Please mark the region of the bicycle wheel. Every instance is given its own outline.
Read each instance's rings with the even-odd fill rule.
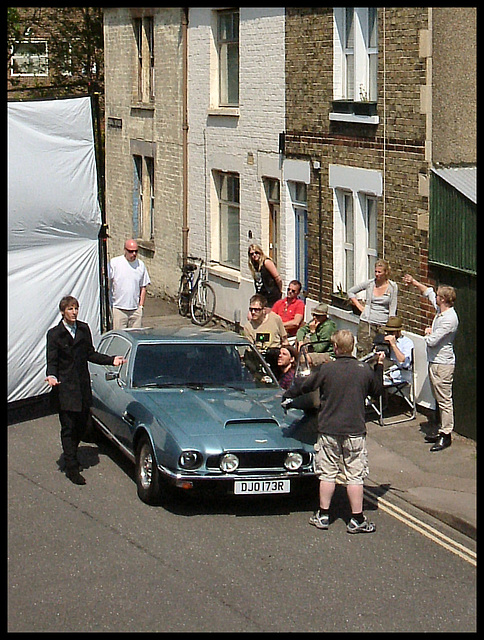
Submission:
[[[212,320],[215,311],[216,299],[215,293],[211,285],[206,282],[201,282],[192,296],[190,300],[190,310],[192,321],[199,326],[203,326],[207,324]]]
[[[182,274],[180,281],[180,284],[178,294],[178,306],[179,314],[185,317],[188,316],[190,303],[190,288],[189,281],[186,275]]]

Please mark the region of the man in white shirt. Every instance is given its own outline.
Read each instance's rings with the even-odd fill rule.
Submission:
[[[414,348],[414,344],[412,340],[406,336],[402,335],[403,324],[401,318],[397,316],[390,316],[385,327],[385,335],[384,340],[390,345],[390,354],[391,366],[384,369],[384,385],[405,382],[411,383],[412,373],[411,369],[412,361],[412,351]]]
[[[449,286],[439,286],[436,294],[433,288],[419,282],[407,273],[404,277],[405,284],[411,284],[417,288],[423,296],[427,297],[437,312],[431,326],[425,329],[425,336],[430,384],[440,413],[441,424],[438,432],[426,436],[425,441],[435,443],[429,451],[440,451],[450,446],[452,440],[451,436],[454,426],[454,415],[452,389],[455,360],[453,345],[459,323],[454,307],[456,295],[454,288]]]
[[[146,288],[150,281],[149,275],[143,262],[138,257],[138,244],[134,239],[128,239],[124,245],[124,254],[111,259],[108,269],[108,276],[110,288],[114,329],[131,328],[140,328],[142,324],[143,309],[146,295]]]

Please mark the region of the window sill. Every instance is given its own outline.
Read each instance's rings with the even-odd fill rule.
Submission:
[[[149,252],[153,254],[155,253],[155,242],[152,240],[148,240],[140,238],[139,237],[136,241],[140,249],[144,250],[145,252]]]
[[[135,112],[140,112],[153,113],[155,110],[155,105],[151,103],[132,103],[130,109],[131,107],[131,115],[135,115]]]
[[[238,107],[221,107],[217,108],[210,108],[208,112],[208,116],[219,117],[240,117],[240,112]]]
[[[332,103],[332,111],[329,115],[329,119],[333,121],[350,122],[354,123],[379,124],[379,117],[377,114],[377,102],[366,102],[347,100],[334,100]]]
[[[351,123],[370,124],[375,125],[379,124],[379,116],[375,115],[371,116],[351,114],[346,114],[334,112],[329,113],[329,119],[332,121],[346,122]]]
[[[208,266],[208,271],[210,275],[239,284],[241,283],[241,278],[240,271],[236,269],[223,266],[218,264],[219,265],[212,265]]]

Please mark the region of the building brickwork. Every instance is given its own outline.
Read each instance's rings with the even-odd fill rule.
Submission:
[[[333,107],[333,8],[306,9],[286,8],[286,98],[287,114],[286,157],[312,158],[321,163],[321,207],[323,235],[323,281],[319,282],[318,208],[319,204],[318,178],[314,171],[309,191],[309,257],[310,263],[309,296],[317,299],[321,291],[323,300],[329,302],[336,285],[333,278],[333,189],[329,187],[329,165],[341,165],[381,171],[384,182],[384,193],[378,199],[378,254],[390,262],[394,279],[399,282],[406,271],[422,276],[422,265],[427,272],[428,232],[425,222],[428,211],[428,192],[425,187],[428,176],[428,162],[426,158],[427,122],[422,107],[422,97],[426,88],[426,58],[420,55],[420,35],[428,26],[428,13],[425,8],[378,8],[378,93],[377,104],[378,124],[332,121],[329,117]],[[400,287],[399,312],[406,317],[410,329],[421,332],[428,319],[426,312],[421,312],[414,293]]]
[[[177,255],[182,251],[182,95],[181,91],[182,61],[180,40],[181,32],[181,8],[138,9],[126,8],[106,8],[104,13],[106,67],[110,70],[106,73],[106,211],[109,238],[108,249],[110,258],[122,253],[124,241],[133,236],[133,215],[134,155],[154,160],[154,226],[153,233],[145,226],[137,238],[140,249],[139,255],[148,268],[151,280],[150,291],[156,295],[174,295],[178,285]],[[138,98],[138,55],[134,19],[152,18],[154,27],[154,100]]]

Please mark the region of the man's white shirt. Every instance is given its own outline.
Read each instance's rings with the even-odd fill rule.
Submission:
[[[146,268],[144,264],[140,259],[136,258],[133,262],[129,262],[124,255],[111,258],[108,268],[108,277],[111,283],[111,303],[113,307],[126,310],[133,310],[138,308],[139,304],[141,288],[150,284],[150,279]]]

